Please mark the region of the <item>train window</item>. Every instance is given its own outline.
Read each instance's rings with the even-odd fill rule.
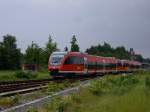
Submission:
[[[97,67],[97,63],[95,62],[88,62],[88,68],[91,69],[95,69]]]
[[[104,68],[104,64],[99,62],[97,64],[97,68],[99,69],[103,69]]]
[[[108,64],[105,64],[106,69],[111,69],[116,67],[116,64],[110,63],[106,63]]]
[[[68,57],[65,61],[64,64],[84,64],[84,58],[83,57],[72,56]]]
[[[121,63],[117,63],[117,66],[122,66],[122,64]]]

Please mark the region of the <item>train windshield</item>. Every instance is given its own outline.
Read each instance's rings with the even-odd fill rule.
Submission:
[[[50,60],[49,61],[51,65],[60,65],[61,64],[61,60],[62,60],[65,54],[53,54],[50,56]]]

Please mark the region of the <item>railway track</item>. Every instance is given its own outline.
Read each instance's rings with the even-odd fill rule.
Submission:
[[[53,81],[55,81],[55,79],[45,79],[41,80],[34,80],[18,81],[4,82],[0,82],[0,96],[9,96],[19,93],[24,93],[40,89],[45,87],[46,85],[47,84]]]
[[[0,82],[0,87],[5,87],[8,89],[4,89],[0,88],[0,89],[2,93],[0,93],[0,97],[3,96],[12,96],[18,93],[29,93],[31,91],[35,91],[35,90],[43,88],[47,84],[50,82],[55,81],[59,83],[63,83],[65,79],[47,79],[43,80],[33,80],[25,81],[9,82]],[[4,107],[0,108],[0,112],[2,111],[3,112],[15,111],[18,112],[23,112],[30,107],[34,106],[36,107],[37,105],[41,105],[45,104],[45,102],[49,101],[52,97],[54,95],[55,96],[59,96],[68,94],[72,93],[77,92],[81,89],[78,89],[82,86],[87,86],[85,85],[89,84],[90,80],[100,77],[98,76],[91,76],[89,77],[81,77],[70,79],[69,80],[67,79],[70,82],[76,82],[77,80],[81,80],[80,85],[74,86],[76,87],[67,88],[61,91],[57,91],[59,92],[53,94],[53,95],[51,95],[39,98],[40,99],[35,99],[34,101],[28,102],[21,104],[20,104],[17,106],[6,108]],[[30,85],[33,85],[27,87],[27,83],[29,83],[30,81]],[[19,84],[21,87],[16,88]],[[16,89],[9,89],[13,87],[14,87],[16,87],[14,88]],[[42,88],[41,86],[42,84],[43,86]],[[25,85],[23,86],[20,85]]]
[[[57,92],[52,94],[52,95],[45,96],[37,99],[33,99],[35,100],[29,102],[25,102],[22,104],[21,104],[7,108],[1,109],[0,112],[13,112],[11,111],[18,112],[26,112],[29,108],[33,107],[34,108],[39,108],[37,107],[42,106],[47,103],[50,102],[53,97],[58,96],[62,96],[67,95],[72,93],[76,93],[79,92],[81,87],[85,87],[89,85],[90,80],[86,79],[80,79],[82,80],[80,84],[80,85],[74,87],[63,89],[65,90],[59,91]]]
[[[42,80],[34,80],[18,81],[2,82],[0,82],[0,97],[5,96],[12,96],[19,93],[20,94],[28,93],[30,92],[44,88],[48,87],[46,85],[51,82],[61,82],[65,80],[66,79],[44,79]],[[69,81],[73,82],[77,80],[83,81],[88,79],[86,78],[76,78],[74,79],[69,79]]]

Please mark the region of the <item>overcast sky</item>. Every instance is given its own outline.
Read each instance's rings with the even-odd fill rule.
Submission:
[[[115,47],[122,45],[128,48],[134,48],[137,53],[141,53],[146,57],[150,57],[150,0],[0,0],[0,40],[2,40],[2,36],[8,33],[16,36],[18,41],[18,46],[24,51],[27,47],[33,41],[37,42],[42,48],[48,39],[49,34],[51,34],[53,38],[58,44],[59,48],[63,50],[66,45],[69,46],[72,35],[75,34],[77,37],[80,48],[84,51],[88,47],[101,43],[101,45],[104,41],[108,42]]]

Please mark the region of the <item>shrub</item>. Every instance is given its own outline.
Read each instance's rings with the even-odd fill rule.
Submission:
[[[107,84],[106,80],[102,80],[104,79],[100,80],[93,81],[89,87],[89,89],[92,93],[96,95],[100,95],[105,92],[108,91],[110,90],[108,89],[110,89],[108,84]]]
[[[15,76],[16,77],[20,79],[32,79],[37,78],[38,74],[34,72],[29,71],[23,72],[25,71],[18,71],[14,74]]]
[[[139,82],[139,81],[135,76],[131,75],[129,77],[129,75],[127,76],[116,76],[118,77],[107,76],[102,79],[97,80],[92,82],[90,86],[89,85],[89,89],[93,94],[97,95],[100,95],[104,93],[109,93],[122,94],[131,89],[135,84]]]

